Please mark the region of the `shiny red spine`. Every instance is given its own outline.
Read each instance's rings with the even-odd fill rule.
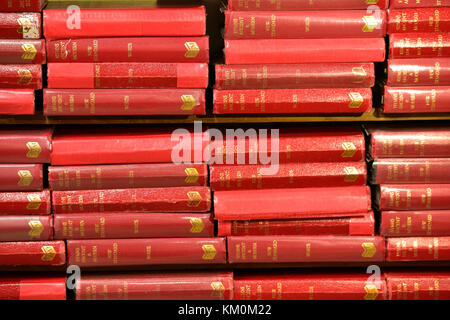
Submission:
[[[387,84],[390,86],[398,86],[402,87],[415,86],[431,86],[450,85],[450,58],[422,58],[418,59],[398,59],[388,60],[388,77]]]
[[[66,276],[18,276],[9,275],[6,277],[0,277],[0,300],[66,300]]]
[[[399,33],[429,33],[450,32],[450,8],[410,8],[406,9],[388,9],[388,23],[387,30],[388,34]]]
[[[32,242],[0,242],[0,266],[61,266],[65,264],[66,260],[65,242],[61,241],[36,241]]]
[[[439,271],[427,270],[427,273],[421,272],[409,271],[405,269],[401,271],[394,271],[385,273],[389,298],[389,300],[450,300],[450,273],[447,271]]]
[[[380,234],[386,237],[433,236],[450,236],[450,210],[426,210],[424,211],[383,211],[381,214],[381,223]]]
[[[47,0],[29,0],[25,1],[21,0],[10,0],[6,1],[3,1],[0,5],[0,11],[5,12],[40,12],[45,4],[47,3]]]
[[[0,13],[0,37],[4,39],[37,39],[41,38],[41,17],[40,13]]]
[[[41,39],[42,40],[26,40],[22,39],[18,40],[14,39],[4,39],[0,41],[0,64],[46,64],[45,40]]]
[[[0,114],[9,115],[30,115],[34,114],[35,110],[35,97],[34,90],[30,89],[0,89]]]
[[[408,210],[443,210],[450,209],[450,197],[448,196],[450,191],[450,184],[403,184],[393,185],[380,185],[379,206],[380,210]]]
[[[450,112],[450,86],[429,86],[427,87],[403,87],[399,88],[395,87],[385,87],[384,105],[383,107],[384,113],[439,113]]]
[[[448,33],[422,33],[400,34],[395,33],[389,36],[389,58],[394,59],[428,58],[450,57],[450,37]]]
[[[245,11],[255,11],[259,10],[264,11],[274,11],[279,10],[286,11],[309,10],[327,10],[331,9],[335,10],[350,9],[367,9],[369,5],[367,0],[343,0],[339,1],[317,0],[312,1],[310,0],[280,0],[276,1],[270,0],[249,0],[245,1],[239,0],[228,0],[228,10]],[[374,1],[370,1],[370,4],[375,5],[379,8],[382,9],[388,8],[389,0],[376,0]]]
[[[0,65],[0,87],[6,89],[42,89],[42,65]]]
[[[388,238],[386,243],[387,261],[450,261],[450,237],[405,237],[403,238]]]
[[[53,240],[53,220],[50,215],[44,216],[6,216],[0,215],[0,241],[12,241]]]
[[[450,7],[450,1],[448,0],[424,0],[416,1],[418,0],[413,1],[403,0],[390,0],[390,8],[425,8]]]
[[[46,190],[38,192],[0,192],[0,215],[45,215],[50,214],[51,210],[51,198],[49,190]]]
[[[0,185],[0,191],[38,191],[43,189],[43,168],[41,164],[25,164],[21,165],[15,164],[0,164],[0,181],[3,181]]]

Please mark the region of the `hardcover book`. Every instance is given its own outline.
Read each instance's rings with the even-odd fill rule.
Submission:
[[[385,86],[384,104],[383,109],[384,113],[439,113],[450,112],[450,86],[437,86],[415,87],[389,87]]]
[[[44,191],[32,192],[0,192],[0,216],[5,215],[47,215],[51,213],[51,198],[49,190],[42,190]]]
[[[30,89],[0,89],[0,114],[5,115],[30,115],[34,114],[35,110],[35,95],[34,90]]]
[[[423,211],[385,211],[381,212],[381,219],[380,234],[386,237],[401,237],[450,236],[450,210],[425,210]]]
[[[42,89],[42,65],[0,65],[0,87],[4,89]]]
[[[0,277],[0,300],[66,300],[66,277],[63,275],[46,276],[40,275],[19,275],[7,274],[9,275]]]
[[[317,0],[312,1],[310,0],[280,0],[276,1],[270,0],[228,0],[228,10],[245,11],[272,11],[281,10],[285,11],[308,10],[329,10],[352,9],[366,9],[371,5],[376,5],[378,8],[383,9],[388,8],[389,0],[343,0],[339,1]]]
[[[0,64],[45,64],[46,62],[45,39],[2,39],[0,42]]]
[[[43,168],[42,164],[0,164],[0,191],[38,191],[43,190]]]
[[[448,0],[417,0],[413,1],[409,0],[390,0],[390,8],[425,8],[450,7],[450,1]]]
[[[14,216],[0,215],[0,241],[6,241],[10,242],[15,241],[40,241],[53,240],[53,219],[51,215],[44,216],[26,215]]]
[[[405,237],[403,238],[388,238],[386,243],[387,261],[450,261],[450,237]]]
[[[47,2],[47,0],[26,0],[28,1],[20,0],[8,0],[1,3],[0,4],[0,12],[40,12]]]
[[[433,7],[429,8],[417,8],[395,9],[388,9],[388,21],[387,30],[388,34],[399,33],[431,33],[450,32],[450,8],[436,8]]]
[[[407,34],[395,33],[389,36],[389,58],[394,59],[428,58],[450,57],[450,37],[448,33],[413,33]]]
[[[12,267],[15,266],[61,266],[65,264],[66,260],[66,256],[65,243],[62,241],[34,241],[32,242],[0,242],[0,266]]]
[[[411,86],[435,86],[450,85],[450,58],[442,58],[438,58],[392,59],[388,60],[388,74],[387,85],[392,86],[408,87]],[[431,105],[431,100],[428,104]],[[429,88],[430,90],[434,88]]]
[[[4,13],[0,12],[0,38],[7,39],[37,39],[41,38],[41,13],[33,13],[29,12],[25,13]]]

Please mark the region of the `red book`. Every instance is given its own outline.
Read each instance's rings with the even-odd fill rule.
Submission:
[[[82,26],[77,29],[76,21],[72,21],[71,13],[64,9],[46,9],[43,16],[44,26],[44,34],[46,39],[64,39],[98,37],[132,37],[155,36],[200,36],[205,35],[206,29],[206,14],[203,6],[188,8],[122,8],[118,9],[106,8],[86,8],[80,9],[79,15],[79,19]]]
[[[256,165],[212,165],[210,171],[210,186],[213,191],[247,189],[297,188],[318,187],[332,187],[362,185],[366,184],[367,171],[365,162],[353,162],[331,163],[323,162],[325,163],[299,163],[279,164],[278,172],[276,174],[266,175],[261,173],[261,168],[268,168],[268,166]]]
[[[49,190],[44,190],[39,192],[0,192],[0,216],[5,215],[46,215],[50,214],[51,210],[51,198]]]
[[[386,244],[387,261],[450,261],[450,237],[406,237],[404,238],[388,238]]]
[[[383,262],[385,258],[385,243],[383,237],[375,236],[233,236],[228,238],[228,260],[230,264],[241,263],[286,263],[309,262],[359,262],[366,261]]]
[[[43,189],[43,169],[42,164],[0,164],[0,191],[37,191]]]
[[[4,13],[0,12],[0,37],[4,39],[37,39],[41,38],[41,13]]]
[[[398,210],[402,211],[419,210],[445,210],[450,209],[450,197],[448,196],[450,191],[450,184],[402,184],[396,185],[380,185],[379,192],[377,195],[377,202],[380,210]]]
[[[81,116],[104,115],[206,115],[205,100],[205,89],[44,89],[44,114],[48,116]]]
[[[389,87],[385,86],[384,104],[383,109],[384,113],[437,113],[450,112],[450,86],[438,86],[416,87]]]
[[[374,161],[372,167],[372,175],[371,180],[373,184],[390,184],[427,183],[450,183],[450,158],[423,158],[421,159],[382,159]]]
[[[400,271],[392,271],[385,273],[389,298],[389,300],[450,300],[450,272],[438,270],[439,271],[430,270],[426,270],[426,273],[406,270]]]
[[[208,179],[208,169],[206,164],[194,164],[192,165],[165,163],[153,164],[106,165],[90,166],[50,166],[48,178],[51,190],[83,190],[106,189],[145,188],[172,187],[195,186],[206,186]]]
[[[312,1],[310,0],[280,0],[276,1],[270,0],[248,0],[244,1],[240,0],[228,0],[228,10],[245,11],[252,11],[256,10],[261,11],[269,11],[284,10],[288,11],[303,10],[325,10],[332,9],[336,10],[349,9],[366,9],[371,5],[375,5],[380,9],[384,9],[388,7],[389,0],[343,0],[339,1],[317,0]]]
[[[17,241],[48,240],[53,240],[53,220],[52,216],[27,216],[21,215],[23,216],[0,216],[0,241]]]
[[[7,115],[30,115],[34,114],[35,110],[35,95],[33,89],[0,89],[0,114]]]
[[[79,300],[233,300],[233,272],[216,272],[198,271],[196,272],[159,272],[148,273],[94,274],[83,274],[80,279],[79,286],[76,291],[76,299]]]
[[[13,89],[23,88],[28,89],[42,89],[42,65],[0,65],[0,88]]]
[[[390,0],[390,8],[425,8],[446,7],[450,7],[450,1],[448,0],[411,0]]]
[[[276,235],[367,235],[374,235],[374,217],[372,212],[370,213],[363,213],[360,217],[325,219],[297,219],[275,220],[219,221],[218,222],[218,236],[253,236]]]
[[[86,213],[109,212],[206,212],[210,210],[211,204],[211,196],[210,189],[206,187],[196,187],[153,188],[125,189],[89,190],[67,191],[54,191],[52,195],[53,197],[53,209],[54,213]]]
[[[45,40],[41,39],[39,40],[7,39],[2,39],[0,42],[0,64],[46,64],[45,44]]]
[[[429,33],[450,32],[450,8],[414,8],[410,9],[388,9],[388,21],[387,30],[388,34],[399,33]]]
[[[1,3],[0,4],[0,11],[3,12],[40,12],[44,6],[47,2],[47,0],[8,0]]]
[[[34,242],[0,242],[0,266],[61,266],[65,264],[66,260],[66,256],[65,243],[62,241],[36,241]]]
[[[214,204],[215,218],[218,220],[242,220],[275,219],[323,218],[359,216],[364,212],[368,212],[371,204],[369,187],[364,186],[355,186],[351,187],[300,188],[296,189],[275,189],[253,190],[225,191],[216,191],[214,194]]]
[[[104,238],[108,239],[131,238],[172,238],[214,237],[214,225],[210,214],[158,213],[131,213],[117,212],[119,213],[63,214],[56,214],[54,217],[55,238],[63,240],[68,239],[97,239]]]
[[[83,267],[118,266],[159,265],[188,264],[225,264],[227,259],[226,244],[226,238],[159,238],[154,239],[135,239],[67,240],[68,264]]]
[[[208,85],[208,65],[203,63],[113,63],[48,63],[48,87],[55,89],[85,88],[89,89],[100,88],[206,88]]]
[[[368,281],[369,274],[333,272],[335,273],[311,272],[307,273],[301,272],[275,273],[266,271],[255,273],[236,273],[234,281],[234,300],[382,300],[387,299],[385,280],[381,279],[377,281]]]
[[[215,72],[216,76],[215,83],[215,89],[294,89],[311,88],[368,88],[374,85],[375,76],[373,63],[325,63],[321,64],[311,64],[247,65],[215,65]]]
[[[432,236],[450,236],[450,210],[428,210],[424,211],[382,211],[380,234],[386,237]]]
[[[390,59],[429,58],[450,57],[450,37],[448,33],[427,33],[417,34],[418,33],[405,34],[395,33],[389,36],[389,55]]]
[[[358,113],[369,112],[372,108],[372,92],[370,88],[364,88],[360,89],[279,89],[257,90],[214,90],[214,114],[260,114],[305,113]]]
[[[273,64],[318,63],[353,62],[381,62],[385,60],[385,43],[384,38],[375,38],[369,40],[362,38],[343,38],[339,39],[260,39],[238,40],[225,40],[225,58],[226,64]]]
[[[0,277],[0,300],[66,300],[66,276],[46,276],[14,275],[10,274],[7,276]]]
[[[450,85],[450,58],[427,58],[423,59],[406,59],[388,60],[388,75],[387,84],[391,86],[400,86],[404,87],[411,86],[427,86]]]

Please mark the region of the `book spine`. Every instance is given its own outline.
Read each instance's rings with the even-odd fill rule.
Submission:
[[[448,0],[422,0],[418,1],[398,0],[390,0],[390,8],[431,8],[446,7],[450,7],[450,1]]]
[[[384,261],[384,238],[368,236],[364,237],[334,236],[246,236],[243,237],[233,236],[228,238],[228,257],[229,263],[285,263],[308,262],[339,262],[341,261],[350,262],[373,261],[380,262]]]
[[[159,265],[188,264],[225,264],[227,259],[225,238],[166,238],[162,239],[123,239],[101,240],[67,240],[68,264],[74,264],[81,267],[122,266]]]
[[[98,38],[53,40],[47,41],[47,58],[48,62],[74,62],[78,63],[83,62],[126,62],[179,63],[209,63],[209,39],[207,35],[202,37],[179,37],[113,38]]]
[[[97,190],[63,191],[53,191],[53,209],[55,214],[62,213],[81,213],[114,212],[205,212],[210,210],[211,204],[210,198],[211,196],[209,188],[205,187],[173,187],[175,188],[121,189]]]
[[[174,214],[164,213],[120,213],[63,214],[55,214],[54,221],[55,239],[65,240],[66,239],[99,239],[103,238],[108,239],[131,238],[170,238],[214,237],[214,225],[210,214],[188,214],[178,213]]]
[[[46,190],[38,192],[0,192],[0,215],[46,215],[50,214],[51,210],[51,198],[49,190]]]
[[[0,89],[0,114],[13,115],[30,115],[34,114],[35,110],[35,94],[33,89]]]
[[[0,300],[66,300],[66,277],[56,276],[9,276],[0,278]]]
[[[450,209],[450,199],[448,195],[450,191],[450,184],[408,184],[404,185],[380,185],[380,193],[379,206],[380,210],[394,210],[405,211],[416,210],[443,210]]]
[[[206,29],[206,15],[204,6],[199,7],[185,8],[144,8],[110,9],[105,8],[99,9],[81,9],[79,18],[83,25],[83,28],[73,28],[71,24],[67,22],[67,11],[64,9],[50,9],[44,10],[44,34],[46,39],[64,39],[98,37],[128,37],[183,36],[201,36],[205,35]]]
[[[0,185],[0,191],[38,191],[43,190],[43,166],[40,164],[25,164],[21,165],[11,164],[0,164],[0,181],[3,181]]]
[[[4,39],[37,39],[41,38],[41,15],[38,13],[0,13],[0,37]]]
[[[42,89],[42,65],[0,65],[0,87],[4,89]]]
[[[405,237],[403,238],[388,238],[386,245],[387,261],[450,261],[450,237]]]
[[[207,186],[208,174],[208,169],[206,164],[194,164],[192,165],[165,163],[159,164],[140,164],[118,165],[80,166],[50,166],[48,180],[51,189],[60,191],[73,190],[117,189],[136,188],[180,187],[189,186]]]
[[[366,185],[367,172],[365,163],[361,162],[345,162],[343,163],[304,163],[280,164],[277,173],[273,175],[265,175],[261,174],[261,169],[269,167],[258,165],[212,165],[210,171],[210,186],[213,191],[248,189],[296,188],[309,187],[318,187],[325,186],[334,187],[360,185]]]
[[[374,38],[369,41],[359,38],[343,38],[339,39],[261,39],[239,40],[225,40],[225,60],[227,65],[240,64],[282,64],[315,63],[333,63],[340,62],[344,63],[367,62],[381,62],[385,60],[385,42],[383,38]]]
[[[389,87],[385,86],[384,104],[383,109],[384,113],[437,113],[450,112],[450,86],[439,86],[417,87]]]
[[[35,240],[40,241],[49,240],[53,240],[53,221],[51,216],[2,216],[0,218],[0,241],[31,241]]]
[[[45,40],[42,39],[38,40],[29,39],[31,40],[4,39],[0,41],[0,64],[45,64],[46,60],[45,45]]]
[[[100,275],[96,274],[85,274],[81,276],[79,289],[78,287],[76,291],[76,300],[187,300],[232,300],[233,296],[233,272],[194,272],[167,273],[111,274]]]
[[[387,30],[388,34],[399,33],[429,33],[450,32],[450,8],[413,8],[409,9],[388,9],[388,21]]]
[[[237,0],[228,0],[228,10],[245,11],[274,11],[278,10],[283,11],[312,10],[327,10],[331,9],[335,10],[350,9],[366,9],[371,5],[375,5],[381,9],[387,9],[389,2],[388,0],[344,0],[336,2],[335,1],[319,0],[312,1],[308,0],[281,0],[277,1],[269,0],[249,0],[245,1]]]
[[[383,211],[381,217],[381,225],[380,234],[386,237],[402,237],[443,236],[450,236],[450,210],[428,210],[424,211]]]
[[[389,55],[390,59],[400,59],[423,58],[427,58],[450,57],[450,36],[446,33],[426,33],[418,34],[414,33],[408,34],[399,34],[395,33],[389,36]]]
[[[372,92],[370,88],[354,89],[279,89],[257,90],[214,90],[214,114],[265,114],[274,113],[278,114],[285,113],[360,113],[369,112],[372,107]]]
[[[423,86],[450,85],[450,59],[446,58],[427,58],[423,59],[406,59],[388,60],[388,77],[387,84],[390,86]]]
[[[247,65],[215,65],[216,77],[215,88],[228,90],[239,89],[293,89],[316,88],[368,88],[374,85],[375,78],[374,63],[326,63],[322,64],[313,64]]]
[[[450,276],[449,272],[443,271],[432,271],[430,270],[426,273],[398,272],[389,272],[385,274],[387,285],[389,300],[450,300]]]
[[[2,2],[4,3],[0,3],[0,11],[3,12],[41,12],[43,5],[48,1],[44,0],[29,0],[25,1],[21,0],[10,0],[6,1]]]
[[[61,266],[65,264],[66,260],[65,242],[61,241],[36,241],[32,242],[0,242],[0,266]]]

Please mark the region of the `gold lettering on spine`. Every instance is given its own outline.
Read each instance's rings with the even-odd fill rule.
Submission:
[[[98,40],[93,40],[93,52],[94,56],[93,57],[95,62],[99,61],[98,60]]]
[[[129,42],[127,46],[128,52],[127,50],[128,58],[131,58],[133,55],[133,45],[130,41],[130,44]]]
[[[98,64],[96,64],[94,68],[95,68],[94,79],[95,77],[95,87],[97,88],[101,87],[101,72],[100,65]]]

